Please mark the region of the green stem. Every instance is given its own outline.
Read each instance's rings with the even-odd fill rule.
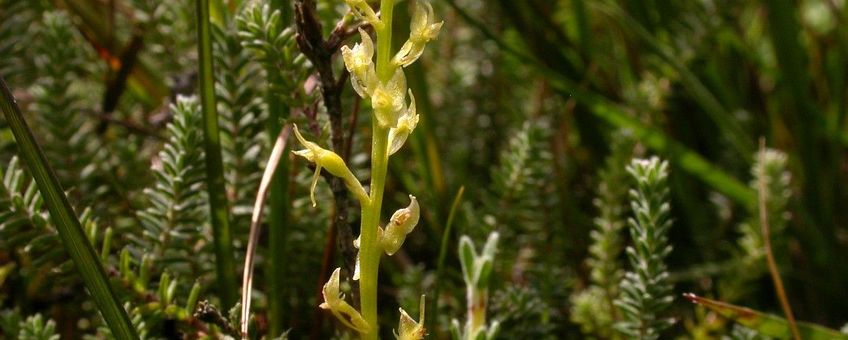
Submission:
[[[377,40],[377,50],[376,71],[380,80],[387,83],[390,80],[395,68],[391,64],[392,38],[392,28],[393,12],[395,0],[382,0],[380,8],[381,13],[380,16],[383,25],[382,29],[376,30]]]
[[[270,209],[268,217],[269,251],[268,269],[271,274],[268,279],[269,283],[268,298],[268,308],[269,336],[274,337],[279,336],[284,331],[283,308],[284,298],[283,294],[285,285],[283,273],[285,268],[286,254],[287,224],[290,210],[289,191],[288,187],[290,174],[290,167],[288,153],[286,150],[277,167],[277,172],[272,181],[269,188],[269,203]],[[270,116],[268,120],[269,137],[278,135],[281,129],[280,118],[287,118],[289,114],[288,109],[270,90],[266,98],[269,109]],[[269,71],[268,75],[275,75],[269,79],[271,83],[276,82],[279,76]]]
[[[360,334],[362,339],[373,340],[378,339],[379,331],[377,315],[377,289],[379,265],[382,252],[379,242],[377,232],[379,225],[388,164],[388,128],[381,127],[376,119],[372,119],[373,133],[372,141],[370,202],[362,206],[362,219],[360,231],[360,300],[361,314],[369,326],[369,332]],[[392,38],[392,19],[395,0],[382,0],[380,9],[381,13],[382,28],[377,30],[377,54],[376,71],[380,82],[387,83],[391,78],[395,68],[391,65]]]
[[[43,198],[63,245],[69,255],[100,312],[114,335],[119,339],[138,339],[138,336],[126,312],[121,305],[110,284],[102,264],[92,245],[89,241],[54,172],[37,143],[4,79],[0,75],[0,91],[3,97],[0,101],[0,105],[19,148],[19,153],[33,177]]]
[[[285,325],[283,308],[285,299],[284,294],[285,277],[283,276],[286,260],[286,243],[288,230],[286,229],[290,215],[289,185],[291,170],[287,147],[277,167],[277,172],[269,188],[269,207],[268,222],[269,246],[268,255],[270,259],[268,266],[270,275],[268,279],[268,321],[269,325],[268,336],[273,337],[278,336],[284,332]],[[270,84],[278,84],[282,82],[281,74],[269,67],[265,70],[268,77],[267,91],[265,98],[269,112],[267,127],[270,136],[277,136],[282,128],[282,120],[290,117],[290,107],[278,96],[271,91]],[[270,0],[272,10],[279,10],[281,14],[281,23],[283,27],[288,27],[292,20],[291,4],[284,0]]]
[[[235,273],[234,256],[231,239],[228,205],[224,190],[225,185],[216,103],[211,42],[209,0],[197,0],[198,45],[201,105],[204,121],[204,141],[206,169],[206,183],[209,199],[212,229],[213,233],[219,294],[222,310],[229,310],[235,302],[238,289]]]
[[[472,286],[467,286],[467,315],[469,326],[469,333],[465,335],[468,339],[480,329],[486,325],[486,310],[488,298],[488,294],[487,289],[482,289]]]
[[[377,228],[379,227],[381,209],[388,164],[388,129],[383,128],[374,120],[374,132],[372,148],[372,175],[370,195],[370,204],[362,206],[361,242],[360,265],[360,294],[361,314],[368,324],[371,331],[362,334],[362,339],[377,339],[379,332],[377,318],[377,291],[378,271],[382,250],[378,242]]]

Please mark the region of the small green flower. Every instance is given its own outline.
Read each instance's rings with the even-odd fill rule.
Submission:
[[[328,281],[324,286],[322,291],[325,301],[318,306],[323,309],[330,310],[332,314],[336,316],[341,323],[361,333],[367,333],[370,328],[359,312],[357,311],[344,300],[344,295],[340,293],[339,284],[340,268],[336,268]]]
[[[341,51],[346,68],[350,72],[352,85],[355,91],[363,98],[368,98],[374,90],[377,81],[377,77],[372,59],[374,52],[374,44],[369,34],[360,28],[359,32],[361,36],[361,43],[356,43],[353,49],[346,46],[342,46]]]
[[[427,43],[437,37],[444,22],[435,22],[435,18],[432,6],[429,2],[424,2],[424,4],[416,3],[415,10],[411,21],[410,30],[410,37],[394,57],[392,63],[398,66],[406,67],[415,62],[422,54]]]
[[[339,155],[329,150],[322,148],[316,144],[305,139],[298,130],[297,125],[294,125],[294,132],[297,139],[306,149],[296,151],[292,152],[297,155],[305,158],[309,161],[315,163],[316,167],[311,184],[310,195],[313,207],[317,205],[315,198],[315,190],[320,173],[322,168],[325,168],[330,174],[343,179],[349,190],[363,203],[368,203],[368,196],[364,189]]]
[[[392,155],[400,149],[417,125],[419,120],[419,116],[416,111],[416,107],[415,98],[411,90],[409,92],[410,102],[409,106],[404,115],[400,117],[396,128],[390,129],[389,140],[389,155]]]
[[[372,106],[374,110],[374,114],[381,127],[386,128],[394,128],[398,126],[398,121],[402,114],[406,113],[405,106],[407,87],[405,74],[399,67],[387,83],[377,82],[377,85],[372,94]]]
[[[412,232],[419,220],[420,216],[420,208],[415,196],[409,195],[411,201],[408,207],[398,210],[393,214],[380,239],[382,247],[386,254],[391,256],[398,251],[404,242],[407,235]]]
[[[417,322],[409,316],[407,312],[399,307],[400,317],[398,330],[395,334],[396,338],[400,340],[416,340],[423,339],[426,334],[426,329],[424,328],[425,320],[425,297],[423,294],[420,300],[419,321]]]

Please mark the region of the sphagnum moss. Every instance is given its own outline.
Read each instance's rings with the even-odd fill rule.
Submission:
[[[294,152],[317,165],[312,187],[313,193],[318,174],[323,167],[332,175],[342,178],[346,186],[361,205],[361,233],[354,245],[360,249],[353,279],[360,281],[360,310],[354,309],[339,292],[340,269],[336,269],[323,290],[325,301],[320,308],[328,309],[344,324],[359,333],[362,339],[377,339],[379,334],[377,307],[377,286],[378,270],[382,253],[392,255],[397,251],[418,222],[420,211],[416,198],[410,194],[410,205],[394,213],[385,229],[379,225],[389,157],[400,149],[418,122],[414,95],[407,88],[404,68],[415,62],[421,55],[427,43],[438,35],[443,22],[435,22],[432,6],[426,2],[414,2],[415,9],[410,25],[410,37],[396,53],[392,55],[392,20],[395,0],[381,0],[379,14],[364,0],[345,0],[356,17],[370,24],[376,33],[376,43],[366,31],[360,29],[361,41],[352,48],[344,46],[341,50],[345,65],[350,74],[353,88],[360,97],[370,101],[373,110],[372,125],[371,182],[368,194],[338,154],[303,139],[296,127],[296,136],[305,149]],[[421,318],[417,322],[401,309],[397,338],[402,339],[421,339],[425,335],[423,315],[425,301],[421,298]],[[376,48],[376,62],[373,56]]]

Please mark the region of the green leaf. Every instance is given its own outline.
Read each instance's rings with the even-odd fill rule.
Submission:
[[[485,289],[488,284],[488,279],[492,271],[493,267],[492,260],[486,259],[482,263],[477,274],[476,281],[476,287],[479,289]]]
[[[460,243],[460,258],[463,275],[465,280],[468,284],[472,284],[474,279],[475,267],[475,262],[476,254],[474,250],[473,245],[470,238],[466,236],[462,236]]]
[[[493,231],[489,236],[485,245],[483,249],[482,256],[488,260],[494,259],[495,254],[497,251],[498,242],[499,238],[499,233]]]
[[[0,91],[3,97],[0,105],[20,150],[20,156],[26,164],[36,182],[65,249],[73,261],[95,303],[112,331],[119,339],[138,339],[138,336],[126,312],[121,305],[110,285],[102,264],[97,253],[87,238],[80,222],[77,218],[53,170],[49,165],[45,156],[38,145],[4,79],[0,75]]]
[[[206,167],[206,177],[213,233],[219,289],[223,309],[232,308],[236,300],[237,286],[234,254],[232,246],[228,204],[225,194],[225,185],[223,163],[215,94],[209,0],[196,0],[197,10],[199,70],[199,80],[202,110],[204,118],[203,126]]]
[[[701,297],[691,293],[688,293],[683,296],[695,304],[698,304],[740,324],[756,331],[763,335],[785,339],[791,338],[791,333],[789,324],[787,320],[783,318],[751,309]],[[815,324],[803,322],[798,322],[797,325],[803,339],[809,340],[842,339],[848,339],[848,334],[843,334],[836,330],[831,329]]]

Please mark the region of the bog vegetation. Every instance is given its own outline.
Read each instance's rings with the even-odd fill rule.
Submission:
[[[0,232],[0,338],[15,339],[351,339],[770,339],[848,339],[848,228],[846,154],[848,143],[848,5],[843,0],[687,1],[651,0],[194,0],[0,0]]]

